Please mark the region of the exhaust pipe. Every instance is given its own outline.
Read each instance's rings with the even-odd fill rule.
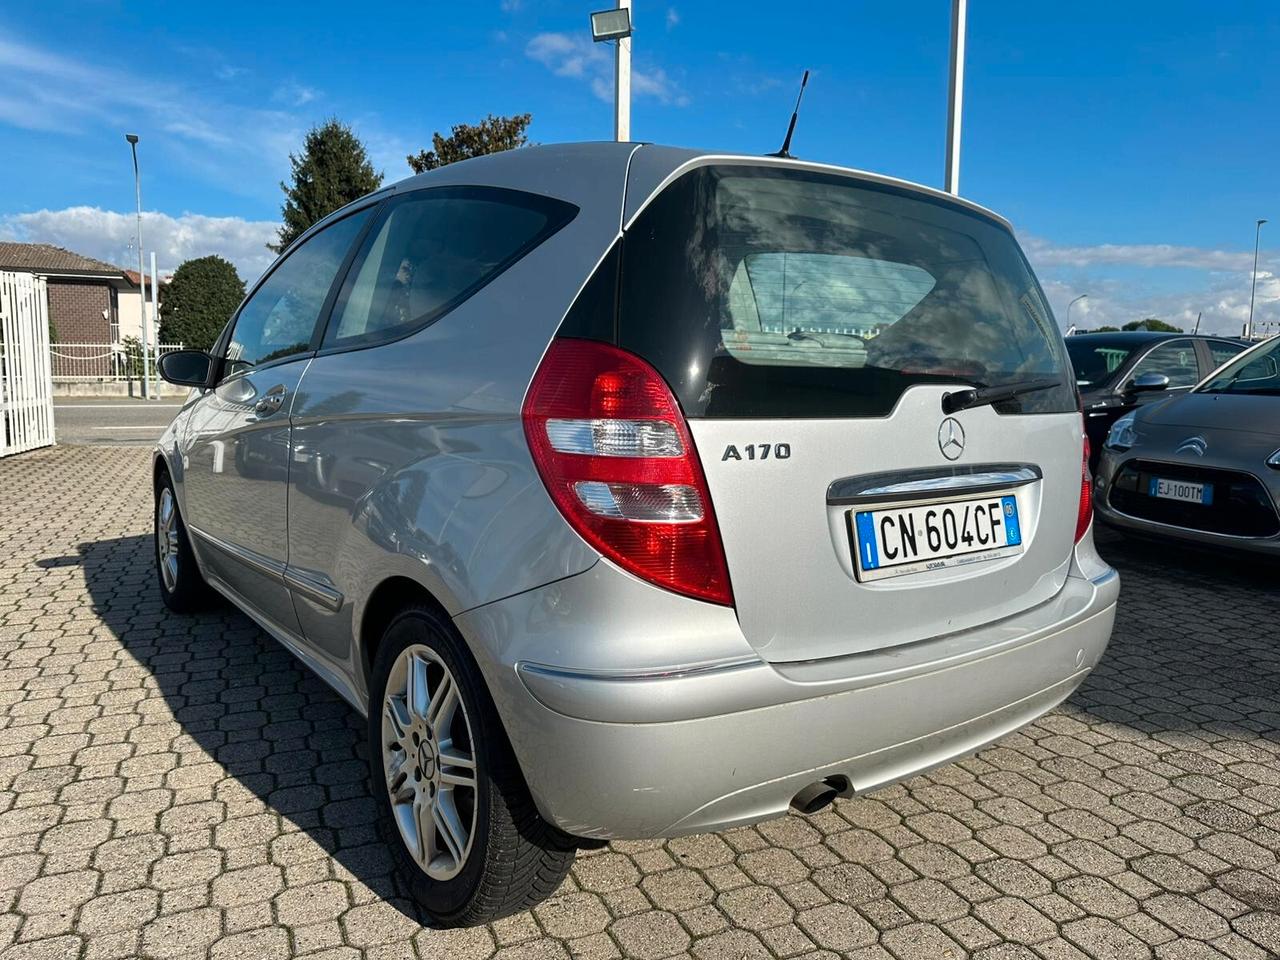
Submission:
[[[800,814],[809,815],[816,813],[833,803],[837,796],[849,790],[849,784],[846,778],[838,776],[832,776],[804,787],[792,799],[790,803],[791,808]]]

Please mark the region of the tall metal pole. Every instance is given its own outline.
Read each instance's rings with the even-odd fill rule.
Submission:
[[[615,62],[615,141],[624,142],[631,140],[631,125],[630,121],[631,105],[631,37],[627,36],[619,39],[616,43]],[[631,0],[618,0],[618,9],[631,10]]]
[[[135,177],[135,186],[137,217],[136,226],[140,306],[142,362],[142,391],[144,399],[150,399],[149,372],[149,359],[146,302],[144,257],[142,243],[142,212],[140,192],[140,180],[137,150],[138,136],[134,134],[126,134],[126,138],[131,147]]]
[[[1076,297],[1069,302],[1067,312],[1067,320],[1068,328],[1070,328],[1070,320],[1072,308],[1076,302],[1088,298],[1088,294],[1083,294]]]
[[[156,399],[160,399],[160,382],[159,371],[160,349],[158,292],[158,282],[156,253],[153,249],[150,253],[151,283],[151,315],[156,325],[155,350],[156,363],[155,368],[156,375],[155,392]]]
[[[1252,340],[1253,332],[1253,318],[1256,288],[1258,258],[1259,254],[1260,232],[1261,226],[1269,221],[1259,218],[1256,222],[1255,241],[1255,250],[1251,288],[1251,294],[1249,312],[1246,328],[1246,340]]]
[[[949,101],[945,170],[945,190],[954,195],[959,195],[960,157],[967,6],[967,0],[952,0]]]

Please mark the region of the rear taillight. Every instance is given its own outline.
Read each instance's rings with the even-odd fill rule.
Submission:
[[[1083,452],[1081,482],[1075,542],[1079,542],[1087,531],[1092,519],[1092,501],[1091,482],[1088,466],[1091,453],[1090,442],[1086,431],[1083,437]]]
[[[675,592],[726,605],[733,603],[724,554],[706,483],[685,419],[667,384],[654,369],[637,356],[602,342],[564,338],[553,341],[533,378],[523,408],[524,429],[535,464],[556,506],[579,534],[605,556],[637,576]]]

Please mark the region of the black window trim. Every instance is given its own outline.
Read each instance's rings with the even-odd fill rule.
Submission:
[[[355,243],[324,306],[312,343],[312,355],[318,357],[372,348],[414,336],[452,312],[573,221],[581,210],[577,205],[555,197],[505,187],[477,185],[445,185],[413,189],[387,197]],[[345,302],[355,278],[353,268],[371,231],[381,227],[397,205],[422,199],[426,194],[504,201],[530,209],[544,209],[549,214],[547,225],[500,263],[497,268],[443,304],[401,329],[365,340],[323,346],[337,304]],[[561,217],[551,216],[558,211]]]
[[[341,216],[330,216],[314,225],[292,243],[253,284],[227,323],[211,351],[210,390],[253,373],[315,356],[318,332],[322,333],[335,297],[352,260],[361,247],[371,225],[378,220],[378,208],[385,204],[388,198],[385,194],[378,194],[368,202],[342,209]],[[298,250],[311,239],[340,222],[365,211],[372,211],[368,220],[356,235],[344,256],[326,294],[306,349],[253,366],[246,370],[225,376],[222,374],[231,335],[244,307],[275,272]]]
[[[1166,392],[1171,392],[1177,390],[1190,390],[1203,379],[1199,374],[1200,351],[1197,345],[1197,338],[1192,335],[1179,336],[1175,335],[1155,341],[1139,354],[1132,358],[1114,387],[1114,392],[1119,395],[1125,395],[1127,385],[1135,379],[1134,372],[1148,357],[1158,349],[1175,344],[1182,343],[1189,344],[1195,353],[1197,360],[1197,380],[1193,384],[1185,386],[1169,386]]]

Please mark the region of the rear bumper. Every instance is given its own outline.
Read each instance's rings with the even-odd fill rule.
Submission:
[[[1043,714],[1071,694],[1097,662],[1111,635],[1119,583],[1116,573],[1092,557],[1076,565],[1058,597],[1015,617],[906,648],[801,664],[767,664],[751,653],[730,610],[679,598],[642,584],[603,563],[582,575],[466,613],[457,619],[481,665],[542,816],[570,834],[599,838],[647,838],[716,830],[782,815],[797,792],[817,780],[839,775],[859,794],[966,755]],[[641,660],[666,647],[671,664],[579,668],[560,665],[593,632],[602,647],[611,648],[615,624]],[[695,635],[701,662],[676,663],[680,635]],[[682,624],[667,617],[682,607],[688,615]],[[716,644],[723,644],[719,658],[706,656]],[[601,609],[601,592],[617,601]]]

